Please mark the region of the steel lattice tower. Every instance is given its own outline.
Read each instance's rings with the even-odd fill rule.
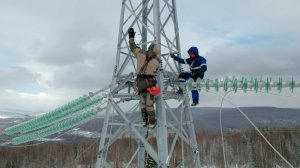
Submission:
[[[60,133],[83,124],[93,119],[101,112],[106,109],[102,130],[95,168],[112,168],[114,160],[107,158],[107,153],[118,141],[124,137],[129,137],[135,140],[137,144],[134,152],[130,151],[126,157],[127,161],[125,167],[128,168],[134,167],[143,168],[158,167],[162,168],[171,167],[200,167],[200,159],[189,101],[187,90],[194,90],[209,91],[213,89],[217,92],[222,89],[225,93],[222,100],[222,103],[227,93],[241,91],[259,93],[266,93],[271,92],[272,88],[277,88],[279,93],[285,88],[289,88],[292,93],[296,87],[300,87],[300,81],[295,81],[293,77],[285,81],[281,76],[273,80],[271,76],[264,79],[261,77],[242,77],[239,79],[234,76],[232,78],[226,77],[222,79],[204,79],[195,81],[191,79],[184,84],[177,83],[177,74],[182,71],[182,67],[169,58],[169,53],[177,53],[180,57],[180,44],[176,4],[175,0],[123,0],[122,5],[117,49],[116,60],[112,80],[109,86],[101,89],[95,92],[90,92],[71,101],[44,114],[5,129],[4,133],[13,137],[10,141],[0,144],[2,146],[18,145],[15,147],[27,147],[31,145],[18,146],[28,142],[45,140],[41,139],[51,135],[60,134],[58,138],[68,132]],[[156,97],[155,103],[156,107],[157,125],[155,129],[144,128],[139,111],[139,97],[136,93],[135,87],[136,71],[136,62],[134,57],[129,48],[127,31],[131,26],[137,31],[136,40],[143,50],[146,50],[148,44],[154,42],[161,46],[161,52],[158,56],[162,61],[160,70],[157,76],[158,85],[162,88],[161,94]],[[176,94],[175,91],[180,84],[183,89],[183,94]],[[240,111],[249,122],[259,131],[252,121],[241,111]],[[278,155],[291,167],[293,167],[282,155]],[[156,163],[149,166],[147,161]],[[276,153],[276,149],[270,145]],[[269,144],[266,138],[263,139]],[[180,152],[176,151],[180,148]],[[42,143],[32,144],[37,145]]]
[[[144,168],[145,160],[145,152],[153,158],[159,167],[165,168],[170,166],[170,161],[173,157],[175,145],[179,142],[183,142],[185,158],[184,156],[177,165],[171,165],[179,167],[189,163],[189,167],[200,167],[200,160],[192,117],[189,105],[189,101],[186,90],[183,95],[175,94],[176,83],[177,74],[182,71],[181,66],[177,64],[169,57],[169,53],[178,53],[180,56],[180,43],[176,5],[176,0],[142,0],[138,1],[128,0],[123,0],[122,5],[118,39],[116,59],[110,90],[108,97],[108,103],[100,140],[99,151],[97,155],[96,167],[112,167],[110,162],[106,160],[106,153],[111,145],[124,135],[132,135],[136,140],[139,145],[135,153],[128,162],[126,166],[130,167],[135,158],[139,168]],[[157,76],[158,85],[162,88],[161,94],[157,96],[155,101],[156,109],[157,127],[146,136],[147,130],[142,126],[140,113],[131,113],[139,111],[137,101],[139,98],[131,88],[134,84],[136,68],[136,62],[134,57],[129,48],[127,29],[133,26],[137,31],[136,36],[136,40],[143,50],[147,50],[147,44],[154,42],[161,46],[161,52],[158,56],[162,61],[161,68]],[[176,107],[172,107],[168,101],[175,98],[179,102]],[[150,137],[156,138],[157,148],[152,145],[148,141]],[[133,106],[131,110],[122,110],[124,109],[119,102],[126,102],[122,105],[129,106]],[[122,121],[116,122],[113,118],[118,118]],[[110,131],[109,127],[113,127]],[[123,93],[125,89],[126,93]]]

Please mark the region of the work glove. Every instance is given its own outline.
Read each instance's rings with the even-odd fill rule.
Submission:
[[[172,53],[170,54],[171,58],[175,59],[173,58],[175,58],[175,54]]]
[[[133,28],[129,28],[128,31],[129,38],[134,38],[135,36],[135,32]]]

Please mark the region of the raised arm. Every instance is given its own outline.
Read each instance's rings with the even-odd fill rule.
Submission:
[[[137,55],[140,51],[141,53],[141,51],[140,47],[137,46],[134,39],[135,37],[135,33],[133,28],[129,28],[128,32],[129,38],[129,46],[134,55],[137,57]]]
[[[176,54],[169,54],[171,55],[171,59],[172,58],[176,61],[182,64],[190,64],[191,60],[190,62],[190,59],[183,59],[177,56],[174,55]]]

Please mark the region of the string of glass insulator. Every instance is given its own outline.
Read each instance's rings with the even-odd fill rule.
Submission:
[[[27,121],[11,127],[5,129],[5,133],[9,135],[11,134],[18,133],[24,133],[38,129],[43,127],[46,125],[63,118],[64,117],[77,113],[83,110],[89,109],[95,106],[101,102],[102,98],[98,96],[89,99],[88,96],[84,95],[50,112]]]
[[[300,81],[295,81],[292,77],[290,80],[284,81],[282,77],[277,78],[279,79],[274,80],[270,77],[265,78],[261,78],[253,77],[249,79],[242,77],[239,79],[235,77],[229,78],[227,77],[221,80],[217,78],[213,80],[211,79],[199,79],[195,82],[193,79],[189,79],[186,83],[188,90],[204,90],[209,91],[210,89],[214,89],[217,93],[222,87],[224,92],[227,92],[228,90],[232,90],[236,93],[238,89],[244,90],[242,91],[247,92],[247,90],[252,90],[256,92],[264,90],[264,91],[269,92],[273,89],[271,88],[277,88],[278,92],[281,92],[283,88],[289,88],[292,93],[294,92],[295,87],[300,87]]]
[[[92,110],[79,114],[73,116],[73,117],[66,119],[51,126],[34,132],[27,134],[22,135],[11,140],[11,143],[15,145],[17,145],[32,141],[36,140],[40,140],[45,137],[49,136],[71,128],[84,123],[94,118],[97,113],[98,112],[93,109]]]

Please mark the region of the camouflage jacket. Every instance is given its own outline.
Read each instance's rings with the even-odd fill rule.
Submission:
[[[146,51],[142,51],[142,49],[137,46],[134,40],[134,38],[130,38],[129,42],[131,51],[132,51],[137,60],[137,74],[146,75],[156,75],[156,73],[159,69],[160,65],[160,63],[159,59],[151,59],[146,66],[143,72],[140,72],[142,67],[146,61],[147,53],[149,58],[150,57],[154,56],[154,54],[153,52],[149,50],[145,52]]]

